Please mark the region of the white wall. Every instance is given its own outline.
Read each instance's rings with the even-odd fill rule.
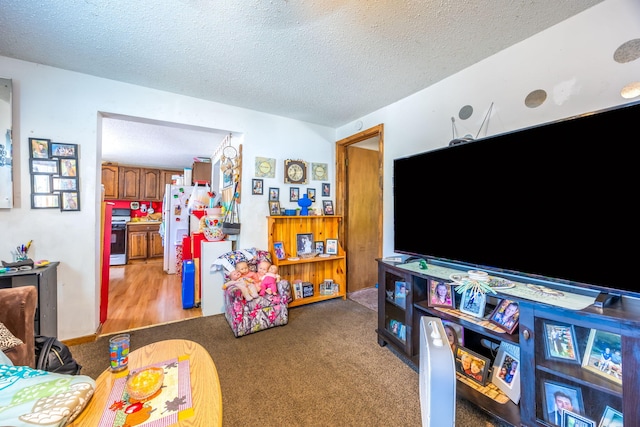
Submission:
[[[280,187],[282,205],[287,205],[288,199],[283,182],[282,165],[285,158],[301,158],[307,161],[334,164],[335,141],[358,132],[353,122],[336,130],[271,115],[0,57],[0,75],[14,79],[14,152],[15,208],[8,210],[0,209],[0,259],[11,260],[10,252],[17,244],[33,239],[31,258],[61,261],[58,271],[58,338],[67,339],[93,334],[98,326],[99,289],[99,208],[100,170],[99,111],[226,130],[243,134],[243,192],[241,209],[242,229],[239,247],[267,247],[267,190],[263,196],[251,196],[253,163],[256,156],[277,158],[276,179],[265,179],[263,188]],[[640,3],[635,0],[607,0],[593,8],[416,94],[361,118],[365,129],[380,123],[385,125],[385,174],[383,246],[385,255],[393,252],[393,222],[392,163],[395,158],[447,145],[452,138],[451,117],[455,116],[459,136],[469,133],[475,136],[490,105],[494,101],[493,111],[488,123],[488,134],[494,134],[629,102],[618,95],[623,85],[640,80],[640,61],[620,65],[612,60],[613,51],[624,42],[640,37]],[[79,144],[81,212],[30,209],[30,181],[27,144],[29,137],[48,138],[58,142]],[[524,107],[524,97],[535,89],[545,89],[549,95],[546,103],[535,109]],[[473,105],[474,113],[467,122],[456,118],[463,105]],[[426,174],[425,181],[416,185],[416,194],[420,194],[429,182]],[[330,173],[332,184],[335,171],[331,166]]]
[[[100,193],[100,170],[99,111],[238,132],[243,134],[243,144],[242,231],[239,246],[267,248],[266,217],[268,213],[267,192],[262,196],[251,196],[251,179],[254,175],[253,160],[256,156],[277,158],[276,178],[264,180],[264,187],[284,187],[282,167],[285,158],[301,158],[311,162],[335,163],[334,156],[335,131],[329,128],[257,112],[94,77],[21,61],[0,56],[0,74],[14,80],[14,175],[15,201],[13,209],[0,209],[0,260],[12,261],[11,252],[17,244],[34,240],[29,256],[34,260],[45,259],[61,262],[58,268],[58,338],[67,339],[94,334],[98,326],[100,275],[99,267]],[[53,209],[31,210],[28,137],[48,138],[52,141],[79,144],[79,173],[81,197],[81,212],[63,212]]]
[[[459,137],[469,134],[475,137],[492,102],[494,103],[491,116],[478,137],[497,134],[631,102],[639,99],[623,99],[620,94],[622,87],[632,82],[640,82],[640,60],[622,64],[613,61],[614,51],[623,43],[640,37],[640,3],[636,0],[608,0],[564,22],[499,53],[415,94],[337,129],[337,138],[341,139],[356,133],[356,123],[361,120],[364,130],[383,122],[385,127],[384,143],[383,252],[385,256],[393,254],[393,159],[446,146],[453,137],[451,117],[455,117]],[[546,102],[538,108],[527,108],[523,100],[532,91],[543,88],[548,94]],[[474,114],[467,121],[459,120],[458,113],[465,104],[473,106]],[[424,182],[416,183],[416,196],[428,190],[429,178],[425,172]],[[427,227],[438,218],[428,218],[425,223]],[[517,164],[509,165],[516,172]],[[630,141],[616,142],[605,143],[631,143]]]

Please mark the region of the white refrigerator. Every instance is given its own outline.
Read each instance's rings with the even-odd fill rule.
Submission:
[[[181,246],[184,237],[189,235],[189,215],[188,202],[193,190],[192,186],[166,184],[163,202],[162,222],[161,233],[163,238],[164,254],[163,260],[164,264],[163,268],[166,273],[171,274],[177,274],[178,250],[178,246]]]

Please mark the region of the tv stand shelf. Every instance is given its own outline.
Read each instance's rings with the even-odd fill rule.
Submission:
[[[489,359],[491,364],[497,363],[495,351],[503,341],[519,347],[519,377],[520,397],[517,404],[512,401],[500,403],[480,391],[483,386],[475,388],[465,383],[467,379],[457,379],[456,394],[503,422],[515,426],[528,426],[547,427],[555,425],[549,414],[553,409],[553,393],[559,386],[574,393],[576,411],[583,417],[599,425],[604,415],[614,412],[623,414],[625,427],[640,425],[640,358],[640,299],[626,296],[606,300],[607,304],[598,307],[597,295],[589,295],[587,300],[583,290],[566,285],[556,290],[570,296],[571,301],[560,301],[542,297],[530,298],[498,290],[495,296],[488,295],[485,311],[485,320],[502,299],[514,300],[520,305],[519,326],[513,334],[498,331],[482,320],[465,319],[466,314],[458,311],[460,295],[453,291],[454,305],[449,309],[429,306],[429,280],[456,284],[448,278],[454,269],[429,264],[426,270],[378,259],[378,342],[381,346],[390,345],[410,364],[419,368],[420,318],[424,316],[436,317],[463,327],[464,347]],[[576,337],[573,359],[563,359],[551,353],[552,340],[548,331],[556,327],[564,328]],[[614,350],[619,350],[624,364],[620,363],[618,371],[601,371],[593,366],[599,357],[603,343],[608,343]],[[406,300],[404,306],[396,304],[386,291],[395,291],[398,283],[406,284]],[[403,340],[390,329],[397,321],[405,325],[406,332]],[[484,387],[492,381],[491,372]],[[601,337],[597,339],[590,339],[591,335]],[[566,348],[568,341],[564,340],[562,345]],[[585,308],[584,301],[591,301]]]

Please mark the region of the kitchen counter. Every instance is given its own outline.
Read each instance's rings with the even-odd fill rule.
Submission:
[[[159,221],[146,220],[143,220],[139,221],[131,221],[126,223],[127,226],[132,225],[136,225],[140,224],[147,225],[158,225],[162,223],[162,221],[158,220]]]

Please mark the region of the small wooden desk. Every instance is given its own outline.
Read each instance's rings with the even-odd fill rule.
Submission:
[[[194,416],[181,421],[175,425],[184,426],[222,426],[222,399],[219,379],[215,365],[207,351],[201,346],[193,341],[183,340],[165,340],[145,346],[130,353],[128,367],[133,369],[164,361],[183,355],[190,355],[190,361],[189,366]],[[107,401],[116,377],[108,368],[96,379],[96,391],[88,405],[70,426],[98,426]]]

